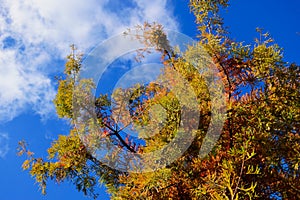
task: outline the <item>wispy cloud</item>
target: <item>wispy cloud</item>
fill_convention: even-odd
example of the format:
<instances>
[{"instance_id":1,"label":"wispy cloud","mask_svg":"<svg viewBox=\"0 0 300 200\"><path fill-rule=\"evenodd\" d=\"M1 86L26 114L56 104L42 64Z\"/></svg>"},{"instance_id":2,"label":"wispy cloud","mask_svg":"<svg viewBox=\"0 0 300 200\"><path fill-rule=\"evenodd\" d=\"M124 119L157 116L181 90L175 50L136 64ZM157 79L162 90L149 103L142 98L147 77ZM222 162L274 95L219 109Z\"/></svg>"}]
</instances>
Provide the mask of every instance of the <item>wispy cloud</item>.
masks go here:
<instances>
[{"instance_id":1,"label":"wispy cloud","mask_svg":"<svg viewBox=\"0 0 300 200\"><path fill-rule=\"evenodd\" d=\"M9 143L9 137L7 133L0 133L0 158L4 158L8 152L9 150L9 146L8 141Z\"/></svg>"},{"instance_id":2,"label":"wispy cloud","mask_svg":"<svg viewBox=\"0 0 300 200\"><path fill-rule=\"evenodd\" d=\"M100 1L96 0L88 0L84 1L80 0L13 0L2 0L0 7L0 122L10 121L25 110L31 108L37 113L44 117L53 112L52 100L55 94L54 84L48 74L59 71L57 61L63 59L68 53L70 44L75 43L81 51L86 51L102 40L107 38L112 35L122 32L127 28L147 21L149 22L156 21L168 28L177 29L177 23L174 19L172 11L168 0L155 0L147 1L135 0L131 1L118 0L114 1L104 0Z\"/></svg>"}]
</instances>

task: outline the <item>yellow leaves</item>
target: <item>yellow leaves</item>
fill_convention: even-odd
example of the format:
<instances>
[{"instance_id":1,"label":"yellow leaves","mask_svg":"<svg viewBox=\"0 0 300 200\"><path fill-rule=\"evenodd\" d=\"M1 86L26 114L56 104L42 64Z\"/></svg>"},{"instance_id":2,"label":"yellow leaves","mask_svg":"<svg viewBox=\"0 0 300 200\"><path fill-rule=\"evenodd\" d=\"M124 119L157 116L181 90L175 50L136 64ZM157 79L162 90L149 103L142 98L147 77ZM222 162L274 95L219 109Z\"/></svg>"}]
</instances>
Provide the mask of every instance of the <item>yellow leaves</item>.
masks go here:
<instances>
[{"instance_id":1,"label":"yellow leaves","mask_svg":"<svg viewBox=\"0 0 300 200\"><path fill-rule=\"evenodd\" d=\"M170 199L173 194L176 197L173 193L176 191L172 191L172 184L179 180L173 180L172 170L168 169L161 169L153 172L141 173L132 173L128 175L121 175L119 178L122 185L118 189L118 197L112 199Z\"/></svg>"},{"instance_id":2,"label":"yellow leaves","mask_svg":"<svg viewBox=\"0 0 300 200\"><path fill-rule=\"evenodd\" d=\"M283 190L275 185L282 185L287 186L295 183L299 174L299 154L300 150L299 139L299 66L295 65L288 66L282 63L281 49L271 41L268 34L264 34L265 42L260 41L253 47L229 41L223 34L222 21L217 15L219 8L227 5L227 0L191 0L191 5L201 32L199 43L191 47L182 55L171 47L161 25L147 23L137 28L142 32L132 33L139 40L143 41L147 48L140 51L144 54L150 46L156 48L162 55L165 69L161 75L170 80L170 85L181 84L170 71L175 69L188 83L196 94L199 111L201 116L199 121L191 120L189 124L199 123L197 138L183 155L175 162L167 166L168 168L147 174L124 173L120 176L116 171L109 170L89 154L75 130L71 130L70 136L60 136L48 150L49 162L33 158L33 153L22 148L19 154L26 154L30 158L24 161L22 168L29 171L41 185L44 190L47 178L54 179L59 182L69 178L77 184L77 189L86 192L86 187L94 187L89 175L90 170L95 179L99 177L111 181L107 185L118 199L169 199L184 198L178 191L180 187L185 194L190 195L188 199L250 199L255 197L255 190L263 191L268 187L277 190ZM127 108L124 103L127 99L132 107L132 113L112 119L111 111L105 112L105 118L100 111L97 121L88 120L81 126L76 126L81 133L89 133L93 136L87 141L96 141L100 133L107 139L111 139L109 130L104 128L103 124L115 126L114 120L127 125L134 116L136 125L148 125L152 130L144 130L144 135L149 135L143 148L144 152L150 152L162 147L176 136L176 130L181 122L180 103L169 88L165 88L153 82L144 87L138 86L128 94L133 95L128 97L123 90L116 90L113 96L113 100L116 105L114 109L115 113L123 113ZM81 64L81 57L74 54L74 45L65 67L65 78L59 81L58 92L54 101L59 117L74 118L74 105L80 105L94 111L94 105L89 105L93 96L92 92L95 86L92 80L76 80ZM228 120L223 132L215 149L204 159L198 158L198 152L210 121L212 102L205 80L215 74L226 86L225 90L228 94ZM109 107L112 102L106 97L96 99L96 108ZM215 61L220 72L208 73L207 67L212 65ZM213 56L213 60L208 56L199 57L199 53L205 50ZM277 170L285 165L288 172L279 174ZM189 92L180 92L178 96L189 97ZM118 151L112 153L112 159L118 160ZM96 123L102 124L99 130L95 131ZM151 131L157 129L159 134L151 135ZM159 121L164 121L163 128L158 126ZM185 61L194 60L196 66ZM150 123L150 115L156 119ZM165 109L166 113L162 112L160 106ZM98 164L91 166L92 161ZM127 145L131 143L125 139ZM282 166L280 161L285 160ZM97 144L91 147L97 148ZM211 84L215 86L212 80Z\"/></svg>"},{"instance_id":3,"label":"yellow leaves","mask_svg":"<svg viewBox=\"0 0 300 200\"><path fill-rule=\"evenodd\" d=\"M29 160L25 160L22 165L23 170L26 170L30 168L31 161Z\"/></svg>"},{"instance_id":4,"label":"yellow leaves","mask_svg":"<svg viewBox=\"0 0 300 200\"><path fill-rule=\"evenodd\" d=\"M260 170L258 166L255 166L255 167L252 165L248 165L247 168L246 174L255 174L253 175L258 174L260 174Z\"/></svg>"},{"instance_id":5,"label":"yellow leaves","mask_svg":"<svg viewBox=\"0 0 300 200\"><path fill-rule=\"evenodd\" d=\"M254 47L253 52L253 58L252 63L254 64L253 69L255 75L259 78L264 78L272 76L274 74L272 73L276 68L280 68L283 62L282 50L277 44L273 44L269 45L270 41L271 40L267 39L262 43L258 43L258 45Z\"/></svg>"},{"instance_id":6,"label":"yellow leaves","mask_svg":"<svg viewBox=\"0 0 300 200\"><path fill-rule=\"evenodd\" d=\"M68 79L64 80L59 80L59 85L57 94L53 102L56 108L56 111L59 117L72 119L76 116L73 116L75 115L78 108L84 108L90 106L92 95L92 91L95 87L94 83L89 79L83 79L78 82L75 87L75 83L73 79Z\"/></svg>"},{"instance_id":7,"label":"yellow leaves","mask_svg":"<svg viewBox=\"0 0 300 200\"><path fill-rule=\"evenodd\" d=\"M74 44L70 46L71 48L71 54L67 56L67 61L65 65L65 71L64 71L67 76L74 76L71 78L75 78L79 71L81 66L82 58L82 54L75 54L76 49L77 50Z\"/></svg>"},{"instance_id":8,"label":"yellow leaves","mask_svg":"<svg viewBox=\"0 0 300 200\"><path fill-rule=\"evenodd\" d=\"M226 29L223 26L223 20L219 15L219 9L223 7L227 7L228 5L228 0L191 0L189 5L196 18L196 22L198 26L198 30L200 31L199 38L200 38L200 42L204 44L209 44L205 46L207 46L207 48L211 54L212 50L220 52L222 45L220 44L224 42L221 41L226 38L224 33L226 33ZM217 49L212 49L215 48Z\"/></svg>"},{"instance_id":9,"label":"yellow leaves","mask_svg":"<svg viewBox=\"0 0 300 200\"><path fill-rule=\"evenodd\" d=\"M82 55L76 55L75 52L76 49L74 45L71 45L71 47L72 53L67 57L68 59L65 65L65 72L66 76L65 79L60 79L59 82L57 95L53 101L54 105L55 105L58 116L62 118L67 118L72 119L73 115L73 101L75 85L77 84L77 76L79 72L81 65L82 59ZM87 85L90 87L87 82L86 80L81 80L81 84L80 82L79 85ZM85 88L79 87L81 88L79 89L87 89Z\"/></svg>"},{"instance_id":10,"label":"yellow leaves","mask_svg":"<svg viewBox=\"0 0 300 200\"><path fill-rule=\"evenodd\" d=\"M86 149L83 144L79 137L76 135L63 136L61 135L58 140L53 143L51 148L48 149L49 159L53 159L56 155L57 158L63 166L64 168L68 168L71 167L75 169L85 164L86 160L86 153L87 155Z\"/></svg>"},{"instance_id":11,"label":"yellow leaves","mask_svg":"<svg viewBox=\"0 0 300 200\"><path fill-rule=\"evenodd\" d=\"M27 153L28 159L23 162L22 167L25 170L29 170L30 174L34 177L39 184L43 194L45 194L46 182L49 178L54 179L58 182L60 182L71 176L73 172L81 173L83 169L86 165L87 157L87 151L85 147L76 133L76 130L71 130L70 135L68 136L59 136L58 140L53 143L51 148L48 149L48 155L49 161L45 161L40 158L34 158L33 153L26 149L24 144L20 148L22 154Z\"/></svg>"},{"instance_id":12,"label":"yellow leaves","mask_svg":"<svg viewBox=\"0 0 300 200\"><path fill-rule=\"evenodd\" d=\"M57 94L53 102L56 108L56 111L59 117L64 118L64 117L68 118L72 118L73 101L73 97L74 83L73 81L61 80L60 80Z\"/></svg>"}]
</instances>

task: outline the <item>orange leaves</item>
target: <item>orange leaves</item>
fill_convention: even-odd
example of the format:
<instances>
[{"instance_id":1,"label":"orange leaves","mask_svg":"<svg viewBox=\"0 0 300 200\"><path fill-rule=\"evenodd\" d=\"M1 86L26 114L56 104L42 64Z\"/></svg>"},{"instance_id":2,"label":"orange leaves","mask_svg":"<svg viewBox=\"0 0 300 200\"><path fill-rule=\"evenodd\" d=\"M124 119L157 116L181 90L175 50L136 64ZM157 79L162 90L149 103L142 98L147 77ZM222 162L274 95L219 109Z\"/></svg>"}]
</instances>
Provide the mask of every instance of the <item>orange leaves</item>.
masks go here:
<instances>
[{"instance_id":1,"label":"orange leaves","mask_svg":"<svg viewBox=\"0 0 300 200\"><path fill-rule=\"evenodd\" d=\"M200 119L191 119L188 124L199 124L196 131L196 138L186 152L182 152L181 157L164 168L150 173L120 173L105 166L89 153L88 149L97 150L104 138L113 145L138 153L155 151L171 141L177 134L178 124L183 123L183 116L180 110L181 104L176 97L181 96L188 99L189 93L179 89L176 95L171 89L152 82L145 86L138 85L130 91L116 90L111 101L107 95L96 98L96 104L89 107L92 112L96 108L97 120L84 124L80 134L91 133L86 137L80 138L74 129L69 136L61 136L48 148L49 161L34 158L32 153L23 148L19 154L27 153L28 158L22 165L23 169L28 169L44 189L48 178L62 181L68 178L82 191L96 187L95 179L103 179L114 197L118 199L247 199L253 198L268 199L276 192L286 199L294 199L299 196L299 154L300 150L299 125L300 118L299 109L300 68L297 64L288 65L282 61L281 50L278 46L271 44L271 40L261 41L253 46L233 42L225 35L222 20L218 15L219 8L227 5L227 0L191 0L190 5L196 17L200 32L198 44L188 49L182 56L171 47L162 25L146 23L138 27L138 31L133 33L129 29L128 34L143 42L147 48L138 50L138 59L143 58L145 53L149 53L149 48L153 48L160 52L164 68L160 79L169 80L169 85L190 86L196 95L198 106L193 112L200 115ZM211 60L219 68L215 75L224 83L227 101L227 118L220 137L214 149L204 158L199 158L199 150L203 147L202 143L212 119L212 103L210 93L205 82L207 67L212 67ZM74 81L75 75L80 70L81 58L76 56L74 46L65 66L66 79L59 81L58 93L54 101L59 117L72 118L72 99L74 95L73 87L76 83L80 86L76 94L80 96L80 105L86 105L92 97L90 91L95 85L89 80ZM137 144L132 137L119 134L128 124L145 125L151 128L139 132L140 136L152 136L146 138L144 147ZM198 68L185 61L196 56L195 52L204 50L213 58L196 59L203 73L199 73ZM172 70L177 72L187 83L178 81ZM117 160L119 148L111 157ZM155 105L159 105L157 110L152 109ZM161 107L167 111L164 116ZM202 65L205 60L209 65ZM90 144L91 148L82 144ZM151 115L155 119L151 121ZM175 152L176 146L171 152Z\"/></svg>"},{"instance_id":2,"label":"orange leaves","mask_svg":"<svg viewBox=\"0 0 300 200\"><path fill-rule=\"evenodd\" d=\"M104 136L107 136L109 133L109 131L107 130L105 130L102 132Z\"/></svg>"}]
</instances>

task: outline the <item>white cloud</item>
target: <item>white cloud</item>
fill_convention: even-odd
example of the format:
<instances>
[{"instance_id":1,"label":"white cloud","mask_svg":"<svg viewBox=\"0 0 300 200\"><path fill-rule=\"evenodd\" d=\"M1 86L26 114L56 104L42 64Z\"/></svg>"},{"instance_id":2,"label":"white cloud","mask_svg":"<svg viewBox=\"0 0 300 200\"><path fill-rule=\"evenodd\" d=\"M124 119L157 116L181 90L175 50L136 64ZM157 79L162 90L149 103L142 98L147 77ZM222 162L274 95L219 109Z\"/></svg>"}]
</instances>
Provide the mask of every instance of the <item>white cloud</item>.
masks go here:
<instances>
[{"instance_id":1,"label":"white cloud","mask_svg":"<svg viewBox=\"0 0 300 200\"><path fill-rule=\"evenodd\" d=\"M7 133L0 133L0 158L4 158L8 152L9 151L9 147L8 140L9 142L9 137Z\"/></svg>"},{"instance_id":2,"label":"white cloud","mask_svg":"<svg viewBox=\"0 0 300 200\"><path fill-rule=\"evenodd\" d=\"M54 85L49 76L52 71L58 71L58 65L54 62L65 57L69 50L69 45L73 43L77 44L80 50L86 51L102 40L110 36L124 31L126 27L130 27L147 21L149 22L156 21L171 29L176 29L177 25L171 9L167 0L154 0L148 1L136 0L130 1L118 0L114 1L104 0L51 0L1 0L0 9L0 122L9 121L19 114L30 107L34 111L42 116L45 116L54 111L52 104L52 100L55 94Z\"/></svg>"}]
</instances>

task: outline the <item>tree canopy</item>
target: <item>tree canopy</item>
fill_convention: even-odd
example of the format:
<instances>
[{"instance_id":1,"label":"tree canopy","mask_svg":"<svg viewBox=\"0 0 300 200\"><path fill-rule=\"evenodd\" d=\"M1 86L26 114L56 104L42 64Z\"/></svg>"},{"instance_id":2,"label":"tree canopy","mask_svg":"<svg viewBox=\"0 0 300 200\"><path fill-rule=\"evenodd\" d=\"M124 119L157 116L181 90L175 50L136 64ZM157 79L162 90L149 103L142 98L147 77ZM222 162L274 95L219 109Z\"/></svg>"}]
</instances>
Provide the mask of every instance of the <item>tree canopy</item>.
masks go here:
<instances>
[{"instance_id":1,"label":"tree canopy","mask_svg":"<svg viewBox=\"0 0 300 200\"><path fill-rule=\"evenodd\" d=\"M193 94L182 94L183 90L178 89L177 94L159 84L138 85L129 89L118 88L112 96L106 95L92 96L92 92L97 86L91 79L81 79L79 75L82 62L82 55L77 55L73 45L71 54L67 58L64 77L58 80L59 84L58 90L54 103L59 117L69 119L71 124L70 135L60 135L48 150L48 158L36 158L32 152L28 150L25 143L20 142L20 153L28 156L23 165L23 169L28 170L40 185L45 194L47 181L52 180L57 182L68 181L74 183L76 189L93 198L97 198L97 188L100 183L104 184L113 199L268 199L300 199L300 135L300 66L286 62L283 57L283 50L275 43L269 34L257 28L258 37L252 45L230 39L218 10L228 6L228 0L190 0L189 6L196 18L195 23L199 31L197 44L191 46L184 52L178 52L177 48L171 45L162 26L155 23L146 23L137 27L141 34L128 30L124 37L130 37L143 43L147 48L137 51L137 61L148 56L147 47L153 49L161 55L161 62L164 66L158 79L169 80L170 85L189 85ZM225 85L220 90L226 102L218 101L225 109L225 116L221 134L207 156L198 156L203 145L205 137L215 116L221 121L221 113L214 113L215 103L206 81L211 74L206 74L203 68L211 66L188 62L197 55L199 49L206 52L217 70L213 75ZM162 148L182 133L181 144L191 144L174 162L168 163L162 168L154 168L159 164L143 158L148 167L156 169L142 172L123 170L118 170L112 166L120 165L134 154L147 154ZM185 118L178 94L185 97L188 103L194 97L197 104L186 108L188 115L196 114L197 118ZM103 147L112 150L109 160L112 165L107 165L97 158L94 153ZM183 123L183 119L189 119L187 124L198 127L193 132L193 141L184 141L184 135L191 129L188 125L182 132L179 125ZM125 134L121 131L129 124L138 127L140 140ZM180 150L178 146L165 153L171 155ZM183 77L185 81L179 83L174 74ZM86 109L84 113L94 113L86 116L78 107ZM83 123L76 124L77 119L85 119ZM128 113L117 117L116 113ZM94 104L90 106L91 99L95 99ZM117 125L120 120L124 127ZM124 151L123 158L118 157ZM147 129L139 128L147 125ZM199 74L200 67L203 72ZM164 124L159 123L164 119Z\"/></svg>"}]
</instances>

